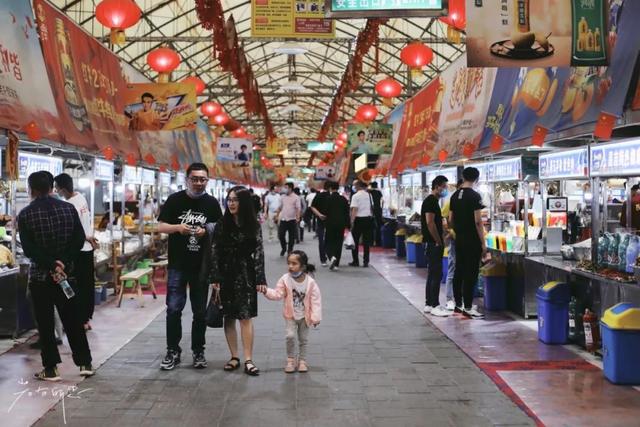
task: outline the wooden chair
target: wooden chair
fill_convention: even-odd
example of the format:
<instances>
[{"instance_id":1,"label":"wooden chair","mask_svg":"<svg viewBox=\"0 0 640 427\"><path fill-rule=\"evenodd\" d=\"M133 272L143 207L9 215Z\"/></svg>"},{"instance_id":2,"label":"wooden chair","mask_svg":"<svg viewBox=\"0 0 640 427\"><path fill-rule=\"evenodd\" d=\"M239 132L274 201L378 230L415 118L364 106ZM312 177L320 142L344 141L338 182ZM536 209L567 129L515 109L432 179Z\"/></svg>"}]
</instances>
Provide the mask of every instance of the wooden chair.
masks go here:
<instances>
[{"instance_id":1,"label":"wooden chair","mask_svg":"<svg viewBox=\"0 0 640 427\"><path fill-rule=\"evenodd\" d=\"M137 293L139 300L139 306L144 307L144 301L142 291L142 286L140 282L142 278L147 277L149 278L149 284L154 299L157 299L157 297L153 280L153 269L149 267L150 268L143 268L134 270L120 276L119 278L120 286L119 285L118 307L120 307L123 299L126 281L132 281L134 285L131 293Z\"/></svg>"}]
</instances>

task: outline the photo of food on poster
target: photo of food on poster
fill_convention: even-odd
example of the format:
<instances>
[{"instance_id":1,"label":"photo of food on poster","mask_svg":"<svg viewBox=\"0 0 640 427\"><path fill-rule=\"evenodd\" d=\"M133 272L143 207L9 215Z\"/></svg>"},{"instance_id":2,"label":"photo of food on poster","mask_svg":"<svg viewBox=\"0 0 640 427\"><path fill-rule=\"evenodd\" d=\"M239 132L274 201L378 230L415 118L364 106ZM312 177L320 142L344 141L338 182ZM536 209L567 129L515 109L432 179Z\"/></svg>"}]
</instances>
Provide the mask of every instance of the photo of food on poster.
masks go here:
<instances>
[{"instance_id":1,"label":"photo of food on poster","mask_svg":"<svg viewBox=\"0 0 640 427\"><path fill-rule=\"evenodd\" d=\"M125 114L128 120L129 130L134 131L161 131L184 129L193 125L198 117L196 106L195 86L183 83L146 83L144 84L127 84L125 94Z\"/></svg>"},{"instance_id":2,"label":"photo of food on poster","mask_svg":"<svg viewBox=\"0 0 640 427\"><path fill-rule=\"evenodd\" d=\"M348 142L348 151L358 154L390 154L392 149L393 125L389 124L385 124L380 122L373 122L368 124L349 124L347 128Z\"/></svg>"},{"instance_id":3,"label":"photo of food on poster","mask_svg":"<svg viewBox=\"0 0 640 427\"><path fill-rule=\"evenodd\" d=\"M511 67L534 66L548 67L555 66L564 67L568 66L607 65L608 33L607 11L609 3L617 3L604 0L476 0L467 0L466 6L467 18L467 54L469 67Z\"/></svg>"},{"instance_id":4,"label":"photo of food on poster","mask_svg":"<svg viewBox=\"0 0 640 427\"><path fill-rule=\"evenodd\" d=\"M217 158L219 162L232 162L236 167L243 168L250 168L252 164L252 151L253 145L249 140L242 138L218 138Z\"/></svg>"}]
</instances>

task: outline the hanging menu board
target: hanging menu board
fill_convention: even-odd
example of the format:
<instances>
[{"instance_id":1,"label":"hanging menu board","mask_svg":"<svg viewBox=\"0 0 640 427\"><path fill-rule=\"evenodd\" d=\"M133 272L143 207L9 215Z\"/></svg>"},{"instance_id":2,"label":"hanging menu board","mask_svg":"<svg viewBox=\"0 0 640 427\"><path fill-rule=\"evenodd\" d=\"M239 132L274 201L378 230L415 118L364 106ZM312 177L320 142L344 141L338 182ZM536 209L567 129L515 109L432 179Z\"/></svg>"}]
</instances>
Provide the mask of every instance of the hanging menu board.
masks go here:
<instances>
[{"instance_id":1,"label":"hanging menu board","mask_svg":"<svg viewBox=\"0 0 640 427\"><path fill-rule=\"evenodd\" d=\"M167 172L160 172L160 180L161 186L165 187L169 187L171 184L171 174Z\"/></svg>"},{"instance_id":2,"label":"hanging menu board","mask_svg":"<svg viewBox=\"0 0 640 427\"><path fill-rule=\"evenodd\" d=\"M513 158L505 159L486 163L486 174L488 182L497 182L518 181L522 179L522 159L518 156Z\"/></svg>"},{"instance_id":3,"label":"hanging menu board","mask_svg":"<svg viewBox=\"0 0 640 427\"><path fill-rule=\"evenodd\" d=\"M640 139L635 139L617 143L598 145L593 145L589 148L591 152L590 167L591 176L610 176L614 177L621 176L625 176L640 175Z\"/></svg>"},{"instance_id":4,"label":"hanging menu board","mask_svg":"<svg viewBox=\"0 0 640 427\"><path fill-rule=\"evenodd\" d=\"M539 160L539 176L540 180L579 178L588 178L589 174L588 163L588 150L585 146L584 148L568 150L540 155Z\"/></svg>"},{"instance_id":5,"label":"hanging menu board","mask_svg":"<svg viewBox=\"0 0 640 427\"><path fill-rule=\"evenodd\" d=\"M252 37L274 37L297 38L335 38L335 23L329 19L325 19L323 6L320 0L316 1L296 0L252 0L251 33Z\"/></svg>"},{"instance_id":6,"label":"hanging menu board","mask_svg":"<svg viewBox=\"0 0 640 427\"><path fill-rule=\"evenodd\" d=\"M48 171L55 177L63 172L63 163L62 159L50 156L41 155L24 152L18 152L19 176L20 179L26 179L32 173L40 171Z\"/></svg>"},{"instance_id":7,"label":"hanging menu board","mask_svg":"<svg viewBox=\"0 0 640 427\"><path fill-rule=\"evenodd\" d=\"M142 184L147 185L154 185L156 184L155 179L155 170L145 169L143 167L142 172Z\"/></svg>"},{"instance_id":8,"label":"hanging menu board","mask_svg":"<svg viewBox=\"0 0 640 427\"><path fill-rule=\"evenodd\" d=\"M104 181L111 182L113 181L114 171L114 166L113 162L105 160L99 159L94 159L94 166L93 170L94 180Z\"/></svg>"},{"instance_id":9,"label":"hanging menu board","mask_svg":"<svg viewBox=\"0 0 640 427\"><path fill-rule=\"evenodd\" d=\"M142 168L130 166L125 165L123 172L123 182L129 184L142 184Z\"/></svg>"},{"instance_id":10,"label":"hanging menu board","mask_svg":"<svg viewBox=\"0 0 640 427\"><path fill-rule=\"evenodd\" d=\"M441 175L446 177L449 184L457 184L457 170L456 166L451 168L446 168L437 170L433 170L426 172L426 186L431 188L431 184L435 177Z\"/></svg>"}]
</instances>

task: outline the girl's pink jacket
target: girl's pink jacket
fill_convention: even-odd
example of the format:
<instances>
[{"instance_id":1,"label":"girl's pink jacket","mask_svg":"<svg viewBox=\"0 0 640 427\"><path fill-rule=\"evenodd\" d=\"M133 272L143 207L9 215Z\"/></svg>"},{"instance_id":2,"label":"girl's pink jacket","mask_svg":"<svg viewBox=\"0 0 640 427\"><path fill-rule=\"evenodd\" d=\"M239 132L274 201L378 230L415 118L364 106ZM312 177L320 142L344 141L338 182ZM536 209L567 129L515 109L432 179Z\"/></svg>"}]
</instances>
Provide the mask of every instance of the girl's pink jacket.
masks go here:
<instances>
[{"instance_id":1,"label":"girl's pink jacket","mask_svg":"<svg viewBox=\"0 0 640 427\"><path fill-rule=\"evenodd\" d=\"M311 326L320 322L322 318L322 312L321 295L319 287L316 282L311 276L306 274L307 290L304 301L305 313L305 319L307 326ZM294 314L292 290L295 280L287 273L279 279L274 289L268 288L265 297L275 301L285 299L283 310L283 315L285 319L294 320Z\"/></svg>"}]
</instances>

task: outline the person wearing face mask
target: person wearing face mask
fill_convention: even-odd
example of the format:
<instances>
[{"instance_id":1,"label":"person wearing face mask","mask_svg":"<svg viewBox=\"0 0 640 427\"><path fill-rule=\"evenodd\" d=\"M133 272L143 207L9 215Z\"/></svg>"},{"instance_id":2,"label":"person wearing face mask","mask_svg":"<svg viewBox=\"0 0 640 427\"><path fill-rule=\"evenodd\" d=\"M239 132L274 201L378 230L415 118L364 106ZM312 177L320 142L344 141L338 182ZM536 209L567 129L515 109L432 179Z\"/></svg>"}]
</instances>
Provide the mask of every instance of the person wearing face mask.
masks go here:
<instances>
[{"instance_id":1,"label":"person wearing face mask","mask_svg":"<svg viewBox=\"0 0 640 427\"><path fill-rule=\"evenodd\" d=\"M201 163L192 163L187 170L187 189L171 194L163 206L159 216L158 232L169 234L167 295L166 300L167 309L166 322L167 353L161 364L161 370L171 370L181 362L181 349L179 345L182 336L181 315L186 303L186 293L188 284L193 317L191 339L191 346L193 353L193 367L199 369L205 368L207 364L204 354L206 323L205 318L208 289L207 277L202 275L206 241L205 236L212 234L213 226L222 216L221 208L216 198L206 193L206 187L209 181L208 167Z\"/></svg>"},{"instance_id":2,"label":"person wearing face mask","mask_svg":"<svg viewBox=\"0 0 640 427\"><path fill-rule=\"evenodd\" d=\"M446 309L440 306L439 299L440 289L440 285L442 277L442 264L444 249L443 221L439 200L446 197L448 192L447 187L448 180L445 176L439 175L433 179L431 186L431 194L423 201L421 211L421 224L423 239L426 244L425 249L425 253L428 266L428 275L426 283L424 312L439 317L445 317L449 315Z\"/></svg>"},{"instance_id":3,"label":"person wearing face mask","mask_svg":"<svg viewBox=\"0 0 640 427\"><path fill-rule=\"evenodd\" d=\"M281 245L281 249L280 256L284 256L286 252L290 254L293 250L297 233L297 228L301 218L302 208L300 197L293 192L294 188L292 183L286 183L286 186L284 187L285 193L281 198L281 203L276 215L279 226L278 232ZM286 237L288 233L288 242Z\"/></svg>"}]
</instances>

